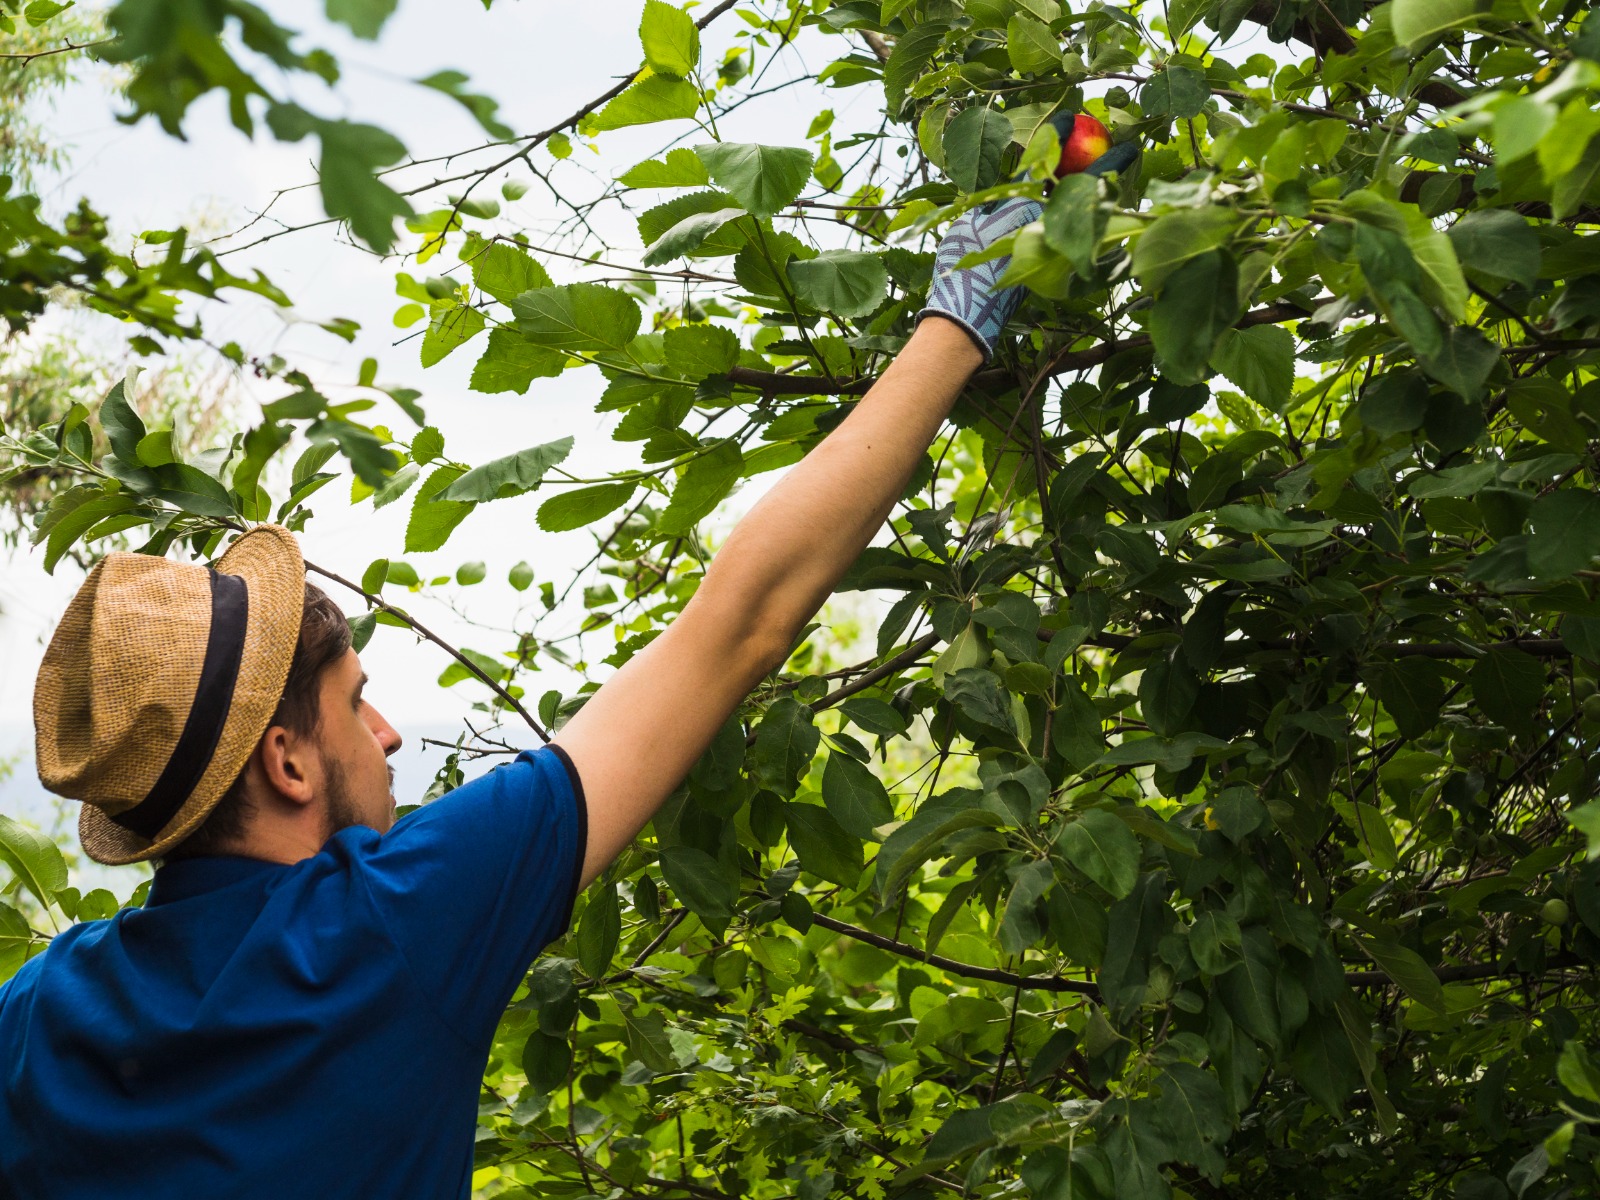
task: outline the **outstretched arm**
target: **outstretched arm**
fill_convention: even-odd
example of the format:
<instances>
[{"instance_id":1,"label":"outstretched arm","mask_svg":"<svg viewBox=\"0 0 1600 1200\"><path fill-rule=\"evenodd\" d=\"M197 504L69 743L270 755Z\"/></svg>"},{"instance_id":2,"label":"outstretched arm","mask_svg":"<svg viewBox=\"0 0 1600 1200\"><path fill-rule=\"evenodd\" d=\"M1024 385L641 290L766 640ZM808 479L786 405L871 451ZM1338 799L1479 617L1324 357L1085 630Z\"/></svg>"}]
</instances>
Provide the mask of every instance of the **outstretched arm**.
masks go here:
<instances>
[{"instance_id":1,"label":"outstretched arm","mask_svg":"<svg viewBox=\"0 0 1600 1200\"><path fill-rule=\"evenodd\" d=\"M586 886L612 862L675 789L738 704L763 676L780 665L800 632L883 523L973 370L985 358L966 329L949 319L927 319L920 324L905 348L843 423L800 463L790 470L737 525L685 610L661 635L617 672L570 720L554 739L571 757L583 782L589 810L589 834L583 881Z\"/></svg>"}]
</instances>

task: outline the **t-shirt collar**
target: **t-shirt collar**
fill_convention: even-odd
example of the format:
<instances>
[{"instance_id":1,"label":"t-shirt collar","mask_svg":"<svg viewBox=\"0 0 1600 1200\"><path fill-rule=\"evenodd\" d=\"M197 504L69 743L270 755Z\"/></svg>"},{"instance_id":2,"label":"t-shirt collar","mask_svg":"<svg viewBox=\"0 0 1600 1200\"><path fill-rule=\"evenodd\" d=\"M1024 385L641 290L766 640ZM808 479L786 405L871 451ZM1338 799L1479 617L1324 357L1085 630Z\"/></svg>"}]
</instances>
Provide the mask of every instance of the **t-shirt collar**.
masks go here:
<instances>
[{"instance_id":1,"label":"t-shirt collar","mask_svg":"<svg viewBox=\"0 0 1600 1200\"><path fill-rule=\"evenodd\" d=\"M155 872L145 908L187 899L223 888L266 873L286 870L284 864L232 855L186 858L164 865Z\"/></svg>"}]
</instances>

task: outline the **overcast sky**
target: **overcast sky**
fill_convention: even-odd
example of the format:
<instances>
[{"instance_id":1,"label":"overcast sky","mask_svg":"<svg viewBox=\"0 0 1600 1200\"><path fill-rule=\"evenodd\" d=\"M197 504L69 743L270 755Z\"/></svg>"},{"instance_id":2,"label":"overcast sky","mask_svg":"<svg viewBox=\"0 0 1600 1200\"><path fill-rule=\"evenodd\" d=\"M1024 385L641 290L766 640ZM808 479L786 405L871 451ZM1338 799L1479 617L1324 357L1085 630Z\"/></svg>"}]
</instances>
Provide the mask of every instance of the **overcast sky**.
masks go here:
<instances>
[{"instance_id":1,"label":"overcast sky","mask_svg":"<svg viewBox=\"0 0 1600 1200\"><path fill-rule=\"evenodd\" d=\"M395 270L434 274L440 260L419 267L359 252L328 226L286 236L229 258L230 269L263 269L297 302L293 318L247 299L206 308L208 338L237 341L253 354L277 351L334 391L354 383L363 357L379 359L379 380L417 387L453 458L474 463L570 434L577 444L566 466L581 475L599 474L637 464L637 447L609 440L614 417L592 412L603 382L593 369L535 383L527 395L484 396L467 391L475 345L427 371L418 362L418 341L393 326ZM522 0L498 0L488 13L477 0L405 0L377 44L356 41L322 19L320 2L272 0L272 15L338 55L346 74L336 95L296 85L305 106L380 124L402 137L414 158L424 158L481 145L485 135L455 102L407 82L447 67L469 72L475 89L499 99L501 119L520 132L548 128L639 67L637 0L559 5ZM85 195L125 234L187 221L215 230L235 230L268 205L277 190L312 181L308 143L285 146L260 135L252 142L228 125L218 103L203 103L191 111L185 143L167 137L149 120L133 128L117 123L103 68L87 65L78 84L58 100L48 125L71 149L71 167L42 189L52 207L65 210ZM511 565L525 558L539 579L563 583L594 549L588 533L544 534L534 524L538 495L480 506L440 553L406 556L425 576L450 573L464 560L487 562L489 582L452 592L478 622L504 629L537 589L520 597L503 582ZM0 566L0 755L29 744L32 683L45 641L81 577L67 562L51 578L26 550ZM483 690L470 682L447 692L433 684L446 662L439 650L381 626L363 661L373 681L367 692L413 744L401 753L402 784L432 773L410 758L420 733L448 729ZM350 508L333 484L321 494L302 541L307 558L353 578L376 556L401 557L409 498L374 513L370 502ZM757 102L722 126L724 138L800 144L812 113L839 98L807 87L805 97ZM681 123L602 134L597 155L580 146L574 157L607 180L693 126ZM405 596L416 615L449 640L493 652L510 643L509 636L473 628L442 604ZM532 188L503 214L508 229L550 230L564 215L541 185L522 174ZM283 196L250 235L321 215L313 189ZM742 24L730 14L706 33L704 62L715 62ZM0 808L21 808L34 771L29 761L0 790ZM600 231L621 247L639 245L631 219L617 212L601 218ZM363 332L349 346L314 324L341 315L361 322ZM762 88L802 74L796 52L771 65ZM366 415L410 437L411 424L388 403ZM572 690L574 677L558 670L527 684L534 700L547 685ZM557 283L584 276L579 264L544 259ZM285 394L283 387L246 381L247 394L257 403ZM860 88L850 103L870 113L880 98ZM564 190L594 186L568 168ZM112 342L104 324L74 330ZM352 613L360 603L348 594L335 597ZM733 500L728 518L750 501ZM554 161L539 151L541 170Z\"/></svg>"}]
</instances>

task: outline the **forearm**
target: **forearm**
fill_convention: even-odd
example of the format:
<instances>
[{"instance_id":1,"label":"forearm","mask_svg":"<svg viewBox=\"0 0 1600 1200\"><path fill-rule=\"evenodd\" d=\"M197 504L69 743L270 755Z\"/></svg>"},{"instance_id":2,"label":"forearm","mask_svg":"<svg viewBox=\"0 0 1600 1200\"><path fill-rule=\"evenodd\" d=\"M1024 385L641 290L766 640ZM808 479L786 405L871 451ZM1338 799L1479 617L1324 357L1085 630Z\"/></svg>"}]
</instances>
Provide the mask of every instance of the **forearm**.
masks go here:
<instances>
[{"instance_id":1,"label":"forearm","mask_svg":"<svg viewBox=\"0 0 1600 1200\"><path fill-rule=\"evenodd\" d=\"M982 357L967 334L951 321L931 317L919 326L904 349L846 420L767 494L737 526L709 569L696 603L749 626L748 635L785 651L881 526Z\"/></svg>"}]
</instances>

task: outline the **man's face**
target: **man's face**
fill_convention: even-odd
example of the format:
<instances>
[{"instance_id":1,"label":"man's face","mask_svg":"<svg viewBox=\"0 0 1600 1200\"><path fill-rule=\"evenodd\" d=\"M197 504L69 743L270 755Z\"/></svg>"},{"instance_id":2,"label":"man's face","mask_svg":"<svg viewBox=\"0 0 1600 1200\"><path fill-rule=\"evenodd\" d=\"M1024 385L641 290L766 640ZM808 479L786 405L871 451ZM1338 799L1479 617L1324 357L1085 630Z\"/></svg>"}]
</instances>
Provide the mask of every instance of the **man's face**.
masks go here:
<instances>
[{"instance_id":1,"label":"man's face","mask_svg":"<svg viewBox=\"0 0 1600 1200\"><path fill-rule=\"evenodd\" d=\"M323 784L330 834L358 824L385 833L394 823L393 771L384 760L401 747L401 737L361 695L367 679L353 648L323 673L320 695L320 714L316 737L323 765Z\"/></svg>"}]
</instances>

